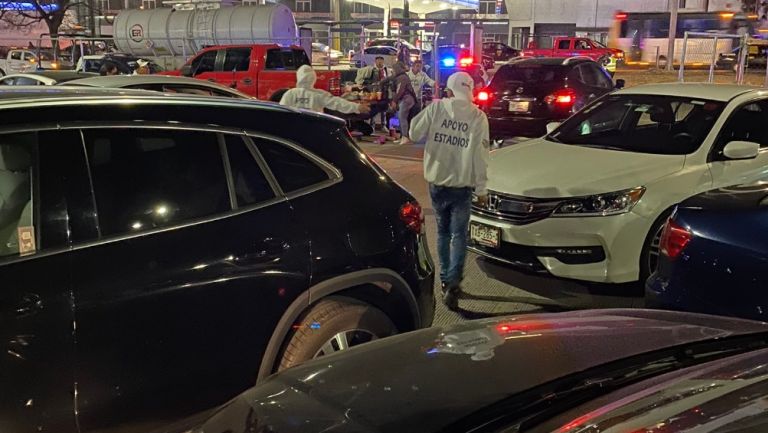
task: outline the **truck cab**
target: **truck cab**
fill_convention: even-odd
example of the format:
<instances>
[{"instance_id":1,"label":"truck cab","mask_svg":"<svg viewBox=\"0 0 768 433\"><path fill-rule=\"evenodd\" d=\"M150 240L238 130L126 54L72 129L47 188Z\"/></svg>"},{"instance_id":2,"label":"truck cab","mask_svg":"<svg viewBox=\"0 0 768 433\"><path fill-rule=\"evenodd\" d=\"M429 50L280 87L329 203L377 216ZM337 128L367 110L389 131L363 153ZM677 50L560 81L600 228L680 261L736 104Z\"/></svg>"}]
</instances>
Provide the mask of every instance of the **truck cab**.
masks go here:
<instances>
[{"instance_id":1,"label":"truck cab","mask_svg":"<svg viewBox=\"0 0 768 433\"><path fill-rule=\"evenodd\" d=\"M300 66L311 64L306 52L299 46L282 46L275 44L260 44L256 45L241 45L213 46L205 48L173 75L181 75L209 81L233 88L261 99L269 100L281 90L292 88L296 86L296 71ZM335 95L340 95L340 71L316 71L318 76L316 88L326 90Z\"/></svg>"},{"instance_id":2,"label":"truck cab","mask_svg":"<svg viewBox=\"0 0 768 433\"><path fill-rule=\"evenodd\" d=\"M4 76L10 74L28 72L38 69L58 69L58 64L54 61L47 59L43 56L42 64L35 51L26 49L10 49L6 51L4 58L0 58L0 75Z\"/></svg>"}]
</instances>

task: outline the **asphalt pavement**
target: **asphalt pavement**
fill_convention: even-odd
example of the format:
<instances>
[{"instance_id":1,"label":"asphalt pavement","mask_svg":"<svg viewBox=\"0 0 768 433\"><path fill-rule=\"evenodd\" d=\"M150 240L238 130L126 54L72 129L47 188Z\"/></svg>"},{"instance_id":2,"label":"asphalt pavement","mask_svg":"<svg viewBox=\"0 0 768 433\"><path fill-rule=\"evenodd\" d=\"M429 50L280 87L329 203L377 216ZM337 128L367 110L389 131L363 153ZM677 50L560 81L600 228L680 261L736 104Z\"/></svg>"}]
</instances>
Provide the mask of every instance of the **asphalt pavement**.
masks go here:
<instances>
[{"instance_id":1,"label":"asphalt pavement","mask_svg":"<svg viewBox=\"0 0 768 433\"><path fill-rule=\"evenodd\" d=\"M462 285L464 293L460 299L458 313L443 307L438 280L435 284L435 295L438 300L438 309L433 325L444 325L477 318L538 312L553 312L593 308L637 308L643 306L642 289L639 284L612 285L596 284L560 279L547 275L525 273L483 258L469 251L466 259L465 278ZM363 150L383 168L402 186L411 192L423 207L426 220L426 231L430 250L435 263L439 266L436 251L436 222L422 168L423 146L417 145L374 144L367 138L359 142ZM505 146L514 144L507 142Z\"/></svg>"}]
</instances>

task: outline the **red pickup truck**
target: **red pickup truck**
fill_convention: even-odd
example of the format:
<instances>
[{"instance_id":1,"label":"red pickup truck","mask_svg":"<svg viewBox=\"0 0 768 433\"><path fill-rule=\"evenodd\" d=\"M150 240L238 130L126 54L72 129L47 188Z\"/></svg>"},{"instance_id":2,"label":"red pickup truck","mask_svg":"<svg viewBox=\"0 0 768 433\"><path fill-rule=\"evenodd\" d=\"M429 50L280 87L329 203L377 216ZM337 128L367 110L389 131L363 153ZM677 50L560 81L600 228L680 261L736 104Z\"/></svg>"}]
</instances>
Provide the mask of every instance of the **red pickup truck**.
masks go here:
<instances>
[{"instance_id":1,"label":"red pickup truck","mask_svg":"<svg viewBox=\"0 0 768 433\"><path fill-rule=\"evenodd\" d=\"M178 71L172 71L165 74L186 76L218 83L235 89L263 100L268 100L278 91L295 87L296 81L296 69L305 64L310 64L309 58L304 50L297 46L286 47L273 44L258 44L256 45L241 45L211 46L202 50ZM326 90L337 96L341 94L341 71L318 71L315 88Z\"/></svg>"},{"instance_id":2,"label":"red pickup truck","mask_svg":"<svg viewBox=\"0 0 768 433\"><path fill-rule=\"evenodd\" d=\"M595 61L603 60L607 57L612 57L617 61L622 61L624 57L624 51L617 49L609 48L598 42L587 38L565 37L556 37L553 41L553 47L548 49L537 49L533 47L521 51L521 56L530 57L570 57L581 56L588 57Z\"/></svg>"}]
</instances>

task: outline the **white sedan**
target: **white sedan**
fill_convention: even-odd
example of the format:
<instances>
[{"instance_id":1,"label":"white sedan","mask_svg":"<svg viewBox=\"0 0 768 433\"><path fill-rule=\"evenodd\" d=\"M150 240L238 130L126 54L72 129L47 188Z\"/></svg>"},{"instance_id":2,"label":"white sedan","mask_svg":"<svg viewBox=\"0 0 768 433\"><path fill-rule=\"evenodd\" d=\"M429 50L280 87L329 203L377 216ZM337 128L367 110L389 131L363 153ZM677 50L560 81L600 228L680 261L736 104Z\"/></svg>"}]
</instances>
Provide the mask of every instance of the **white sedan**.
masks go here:
<instances>
[{"instance_id":1,"label":"white sedan","mask_svg":"<svg viewBox=\"0 0 768 433\"><path fill-rule=\"evenodd\" d=\"M768 91L744 86L675 83L639 86L619 91L602 98L573 116L547 136L492 152L489 170L489 200L487 206L473 205L470 227L470 250L502 262L561 277L599 282L618 283L644 280L655 270L659 253L660 229L677 202L707 190L745 182L768 173Z\"/></svg>"}]
</instances>

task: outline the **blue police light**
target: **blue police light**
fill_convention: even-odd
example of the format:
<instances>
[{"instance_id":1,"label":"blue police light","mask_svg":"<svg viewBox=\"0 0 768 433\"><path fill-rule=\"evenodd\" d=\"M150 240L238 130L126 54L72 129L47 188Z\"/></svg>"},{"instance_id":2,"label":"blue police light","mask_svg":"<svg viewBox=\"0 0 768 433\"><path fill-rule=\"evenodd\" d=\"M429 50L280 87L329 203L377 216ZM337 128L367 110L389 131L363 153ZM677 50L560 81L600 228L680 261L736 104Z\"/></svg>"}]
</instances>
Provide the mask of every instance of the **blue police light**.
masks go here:
<instances>
[{"instance_id":1,"label":"blue police light","mask_svg":"<svg viewBox=\"0 0 768 433\"><path fill-rule=\"evenodd\" d=\"M442 63L444 67L455 67L456 63L456 59L452 57L447 57L442 59Z\"/></svg>"}]
</instances>

